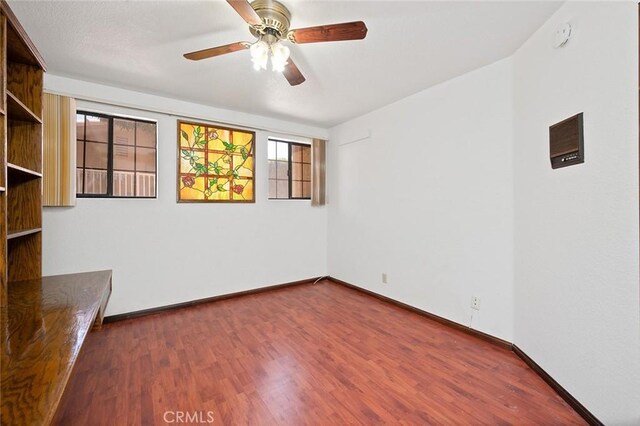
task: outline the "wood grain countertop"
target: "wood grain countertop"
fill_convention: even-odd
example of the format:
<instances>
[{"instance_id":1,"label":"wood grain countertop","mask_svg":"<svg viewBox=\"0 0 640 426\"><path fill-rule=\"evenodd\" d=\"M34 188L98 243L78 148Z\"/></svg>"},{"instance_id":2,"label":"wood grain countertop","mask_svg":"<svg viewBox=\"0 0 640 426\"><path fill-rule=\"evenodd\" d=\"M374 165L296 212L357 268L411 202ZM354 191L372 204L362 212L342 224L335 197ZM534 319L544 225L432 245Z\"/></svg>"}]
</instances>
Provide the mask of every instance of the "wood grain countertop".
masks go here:
<instances>
[{"instance_id":1,"label":"wood grain countertop","mask_svg":"<svg viewBox=\"0 0 640 426\"><path fill-rule=\"evenodd\" d=\"M111 291L111 270L44 277L38 279L9 283L7 305L2 307L1 322L2 361L1 366L1 425L45 425L51 422L85 338L96 322L101 323L107 301Z\"/></svg>"}]
</instances>

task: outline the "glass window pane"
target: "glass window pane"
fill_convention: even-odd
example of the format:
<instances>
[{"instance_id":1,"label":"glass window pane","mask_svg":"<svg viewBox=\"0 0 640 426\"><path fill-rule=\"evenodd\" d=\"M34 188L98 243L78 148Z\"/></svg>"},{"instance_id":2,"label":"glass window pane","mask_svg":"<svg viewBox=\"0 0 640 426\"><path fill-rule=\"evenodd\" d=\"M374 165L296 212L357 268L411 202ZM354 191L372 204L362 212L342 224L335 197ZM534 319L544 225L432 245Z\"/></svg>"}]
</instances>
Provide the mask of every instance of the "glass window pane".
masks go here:
<instances>
[{"instance_id":1,"label":"glass window pane","mask_svg":"<svg viewBox=\"0 0 640 426\"><path fill-rule=\"evenodd\" d=\"M84 132L84 125L85 115L81 114L77 114L76 117L76 138L80 140L83 140L85 135Z\"/></svg>"},{"instance_id":2,"label":"glass window pane","mask_svg":"<svg viewBox=\"0 0 640 426\"><path fill-rule=\"evenodd\" d=\"M84 191L83 184L83 169L81 168L77 168L76 171L76 193L81 195Z\"/></svg>"},{"instance_id":3,"label":"glass window pane","mask_svg":"<svg viewBox=\"0 0 640 426\"><path fill-rule=\"evenodd\" d=\"M134 172L115 171L114 169L113 176L113 196L123 197L132 196L134 195Z\"/></svg>"},{"instance_id":4,"label":"glass window pane","mask_svg":"<svg viewBox=\"0 0 640 426\"><path fill-rule=\"evenodd\" d=\"M292 180L302 180L302 164L300 163L293 163L292 166Z\"/></svg>"},{"instance_id":5,"label":"glass window pane","mask_svg":"<svg viewBox=\"0 0 640 426\"><path fill-rule=\"evenodd\" d=\"M86 118L86 140L96 141L103 142L108 142L108 128L109 120L106 118L87 115Z\"/></svg>"},{"instance_id":6,"label":"glass window pane","mask_svg":"<svg viewBox=\"0 0 640 426\"><path fill-rule=\"evenodd\" d=\"M155 173L151 173L138 172L136 175L136 196L145 197L155 197L155 190L156 192L155 183L156 180Z\"/></svg>"},{"instance_id":7,"label":"glass window pane","mask_svg":"<svg viewBox=\"0 0 640 426\"><path fill-rule=\"evenodd\" d=\"M288 161L289 154L288 153L288 148L289 144L287 143L281 142L277 142L277 159L280 160L286 160Z\"/></svg>"},{"instance_id":8,"label":"glass window pane","mask_svg":"<svg viewBox=\"0 0 640 426\"><path fill-rule=\"evenodd\" d=\"M114 137L114 144L131 145L135 145L135 129L136 123L130 120L114 119L113 127Z\"/></svg>"},{"instance_id":9,"label":"glass window pane","mask_svg":"<svg viewBox=\"0 0 640 426\"><path fill-rule=\"evenodd\" d=\"M277 179L283 179L287 180L288 178L288 163L284 161L278 161L277 164Z\"/></svg>"},{"instance_id":10,"label":"glass window pane","mask_svg":"<svg viewBox=\"0 0 640 426\"><path fill-rule=\"evenodd\" d=\"M268 143L268 159L273 160L274 160L277 158L276 153L276 143L275 141L269 140Z\"/></svg>"},{"instance_id":11,"label":"glass window pane","mask_svg":"<svg viewBox=\"0 0 640 426\"><path fill-rule=\"evenodd\" d=\"M156 163L155 154L156 150L152 148L136 148L136 169L139 171L155 172L156 168Z\"/></svg>"},{"instance_id":12,"label":"glass window pane","mask_svg":"<svg viewBox=\"0 0 640 426\"><path fill-rule=\"evenodd\" d=\"M292 197L297 198L302 197L302 182L300 181L293 181L292 184Z\"/></svg>"},{"instance_id":13,"label":"glass window pane","mask_svg":"<svg viewBox=\"0 0 640 426\"><path fill-rule=\"evenodd\" d=\"M79 167L83 167L84 165L84 142L80 141L77 141L76 158L76 166Z\"/></svg>"},{"instance_id":14,"label":"glass window pane","mask_svg":"<svg viewBox=\"0 0 640 426\"><path fill-rule=\"evenodd\" d=\"M156 197L157 141L157 123L140 122L135 119L109 116L103 117L98 114L81 112L76 114L76 129L77 135L76 150L76 186L78 194L84 194L119 197ZM106 170L112 164L113 170ZM108 158L111 151L112 158Z\"/></svg>"},{"instance_id":15,"label":"glass window pane","mask_svg":"<svg viewBox=\"0 0 640 426\"><path fill-rule=\"evenodd\" d=\"M92 168L97 168L106 169L108 161L108 145L104 143L97 143L87 142L85 146L86 153L85 154L86 162L85 167Z\"/></svg>"},{"instance_id":16,"label":"glass window pane","mask_svg":"<svg viewBox=\"0 0 640 426\"><path fill-rule=\"evenodd\" d=\"M135 154L134 147L123 146L119 145L114 145L113 150L113 166L114 170L134 170L135 160Z\"/></svg>"},{"instance_id":17,"label":"glass window pane","mask_svg":"<svg viewBox=\"0 0 640 426\"><path fill-rule=\"evenodd\" d=\"M311 196L311 183L309 182L303 182L302 186L303 188L303 197L306 198L310 198Z\"/></svg>"},{"instance_id":18,"label":"glass window pane","mask_svg":"<svg viewBox=\"0 0 640 426\"><path fill-rule=\"evenodd\" d=\"M297 162L301 162L302 160L302 151L303 147L295 145L291 145L291 151L292 161Z\"/></svg>"},{"instance_id":19,"label":"glass window pane","mask_svg":"<svg viewBox=\"0 0 640 426\"><path fill-rule=\"evenodd\" d=\"M289 198L289 196L288 181L279 181L281 180L277 181L277 198Z\"/></svg>"},{"instance_id":20,"label":"glass window pane","mask_svg":"<svg viewBox=\"0 0 640 426\"><path fill-rule=\"evenodd\" d=\"M156 147L156 124L152 123L136 122L136 145L154 148Z\"/></svg>"},{"instance_id":21,"label":"glass window pane","mask_svg":"<svg viewBox=\"0 0 640 426\"><path fill-rule=\"evenodd\" d=\"M269 182L269 192L268 197L271 198L277 198L277 181L273 179L270 179Z\"/></svg>"},{"instance_id":22,"label":"glass window pane","mask_svg":"<svg viewBox=\"0 0 640 426\"><path fill-rule=\"evenodd\" d=\"M302 161L306 163L310 163L311 161L311 150L310 146L304 146L302 150Z\"/></svg>"},{"instance_id":23,"label":"glass window pane","mask_svg":"<svg viewBox=\"0 0 640 426\"><path fill-rule=\"evenodd\" d=\"M303 167L303 180L308 181L312 180L311 179L311 165L309 164L304 164Z\"/></svg>"},{"instance_id":24,"label":"glass window pane","mask_svg":"<svg viewBox=\"0 0 640 426\"><path fill-rule=\"evenodd\" d=\"M85 169L84 184L84 194L107 194L107 171L105 170Z\"/></svg>"},{"instance_id":25,"label":"glass window pane","mask_svg":"<svg viewBox=\"0 0 640 426\"><path fill-rule=\"evenodd\" d=\"M276 177L276 161L270 160L269 161L269 179L275 179Z\"/></svg>"}]
</instances>

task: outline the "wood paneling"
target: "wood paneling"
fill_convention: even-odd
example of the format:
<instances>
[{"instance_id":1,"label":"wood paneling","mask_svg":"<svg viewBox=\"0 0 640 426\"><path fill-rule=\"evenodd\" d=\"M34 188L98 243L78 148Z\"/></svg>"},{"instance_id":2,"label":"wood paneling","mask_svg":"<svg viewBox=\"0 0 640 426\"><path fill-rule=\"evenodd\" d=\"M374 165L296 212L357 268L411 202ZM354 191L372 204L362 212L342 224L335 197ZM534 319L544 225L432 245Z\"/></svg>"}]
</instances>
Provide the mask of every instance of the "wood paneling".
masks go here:
<instances>
[{"instance_id":1,"label":"wood paneling","mask_svg":"<svg viewBox=\"0 0 640 426\"><path fill-rule=\"evenodd\" d=\"M229 425L244 424L469 424L573 425L585 423L543 380L512 352L406 310L326 280L315 285L309 284L216 302L105 325L101 332L89 335L56 417L55 425L165 424L164 412L177 411L213 415L215 424Z\"/></svg>"},{"instance_id":2,"label":"wood paneling","mask_svg":"<svg viewBox=\"0 0 640 426\"><path fill-rule=\"evenodd\" d=\"M2 425L32 425L49 424L53 416L86 335L94 323L101 301L110 289L111 271L56 276L21 282L14 282L9 285L8 300L8 315L2 317L2 339L1 388L2 392L1 421Z\"/></svg>"}]
</instances>

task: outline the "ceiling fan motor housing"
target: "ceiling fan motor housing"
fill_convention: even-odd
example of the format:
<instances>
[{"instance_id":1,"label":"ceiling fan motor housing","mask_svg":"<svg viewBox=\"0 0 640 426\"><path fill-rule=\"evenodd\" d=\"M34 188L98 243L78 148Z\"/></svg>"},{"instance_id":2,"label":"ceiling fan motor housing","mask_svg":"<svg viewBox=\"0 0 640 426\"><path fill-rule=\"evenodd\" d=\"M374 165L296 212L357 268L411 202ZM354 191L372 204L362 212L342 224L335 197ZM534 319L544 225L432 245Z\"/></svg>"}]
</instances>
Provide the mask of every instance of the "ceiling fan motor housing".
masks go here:
<instances>
[{"instance_id":1,"label":"ceiling fan motor housing","mask_svg":"<svg viewBox=\"0 0 640 426\"><path fill-rule=\"evenodd\" d=\"M263 23L263 27L250 27L250 31L254 36L259 38L267 33L275 36L279 39L285 39L289 30L291 15L288 9L280 2L273 0L256 0L251 3L251 6L261 18Z\"/></svg>"}]
</instances>

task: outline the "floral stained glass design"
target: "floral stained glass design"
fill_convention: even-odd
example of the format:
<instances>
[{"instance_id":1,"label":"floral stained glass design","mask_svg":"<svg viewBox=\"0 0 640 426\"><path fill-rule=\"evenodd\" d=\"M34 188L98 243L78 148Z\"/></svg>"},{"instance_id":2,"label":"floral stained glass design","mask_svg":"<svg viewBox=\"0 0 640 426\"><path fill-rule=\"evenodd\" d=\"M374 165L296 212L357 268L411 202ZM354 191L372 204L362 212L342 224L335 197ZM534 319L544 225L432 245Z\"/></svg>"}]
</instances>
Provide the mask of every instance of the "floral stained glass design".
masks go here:
<instances>
[{"instance_id":1,"label":"floral stained glass design","mask_svg":"<svg viewBox=\"0 0 640 426\"><path fill-rule=\"evenodd\" d=\"M242 130L226 128L204 124L179 121L178 142L179 146L178 173L178 202L254 202L254 167L255 133Z\"/></svg>"}]
</instances>

